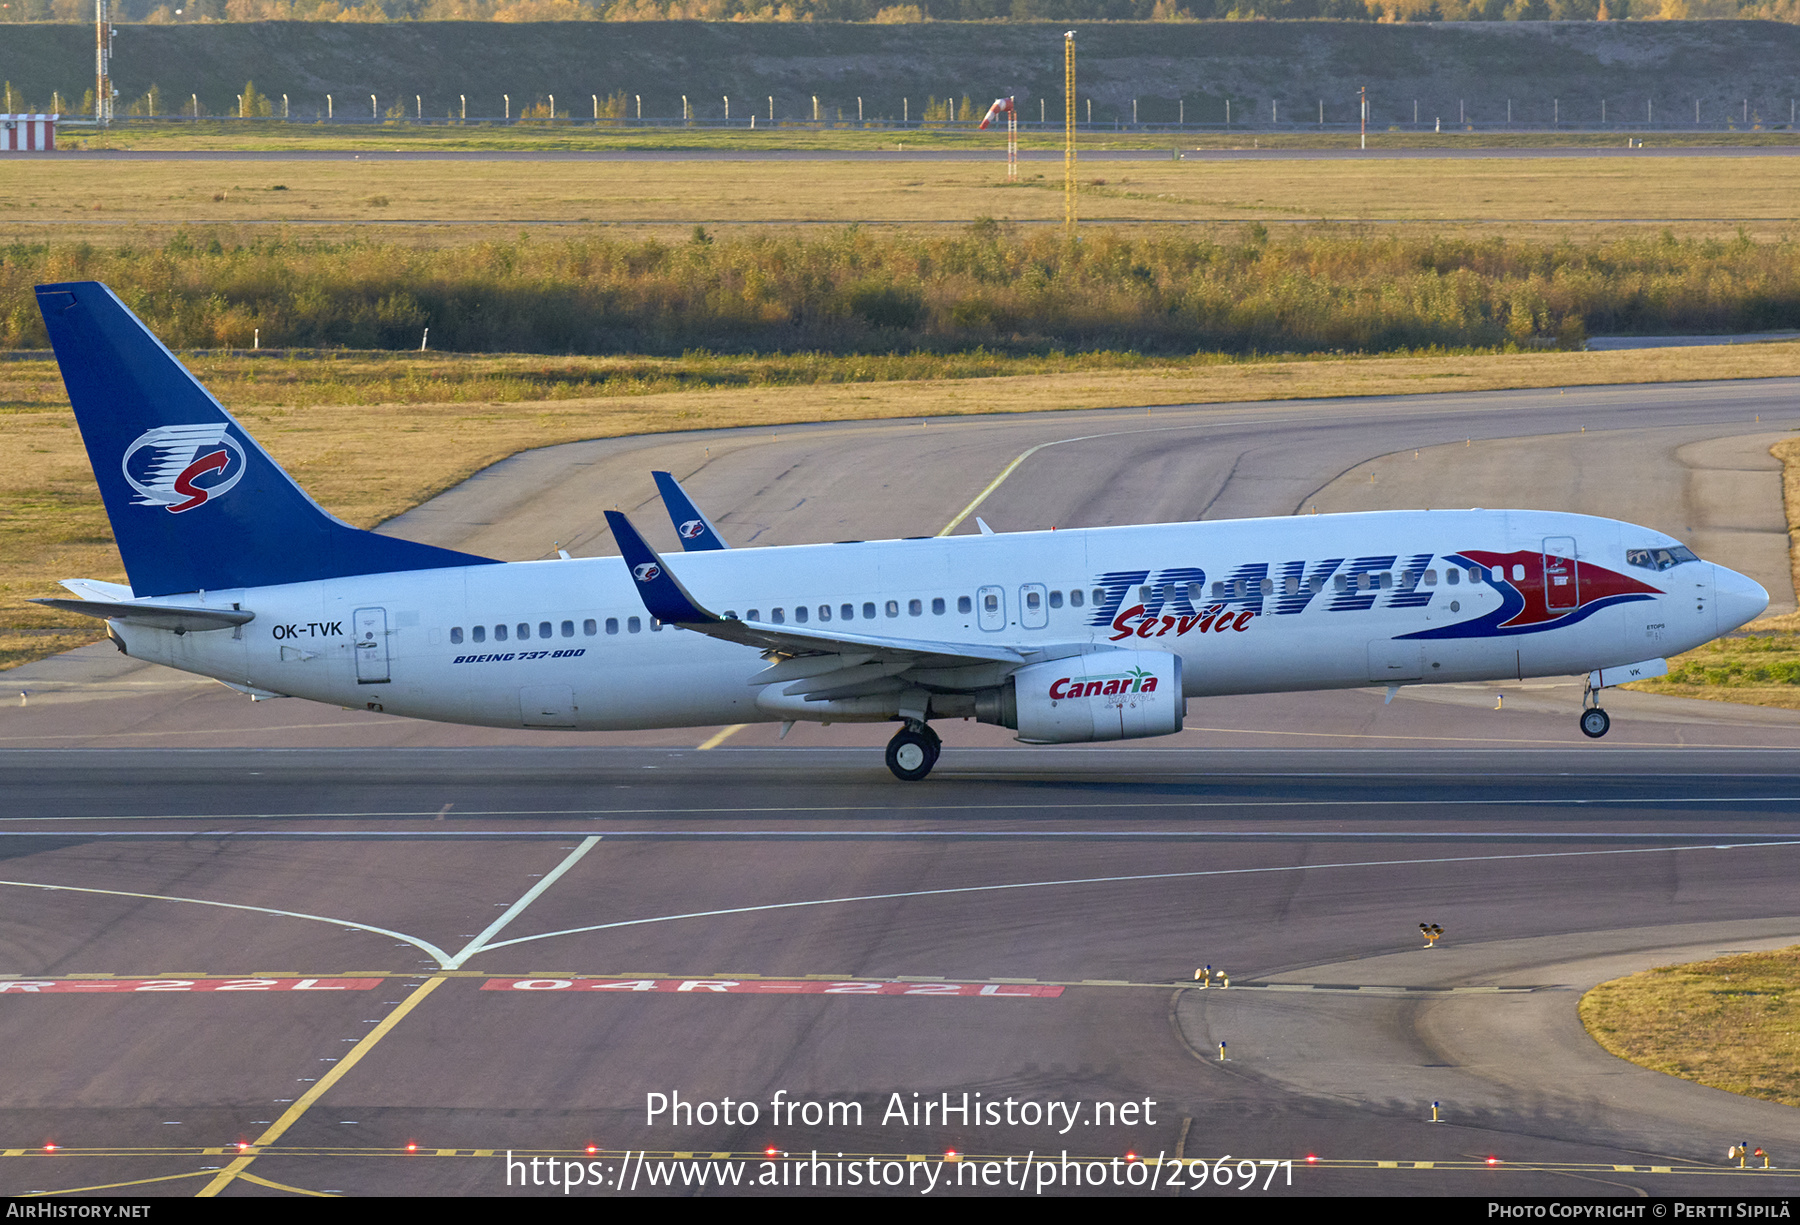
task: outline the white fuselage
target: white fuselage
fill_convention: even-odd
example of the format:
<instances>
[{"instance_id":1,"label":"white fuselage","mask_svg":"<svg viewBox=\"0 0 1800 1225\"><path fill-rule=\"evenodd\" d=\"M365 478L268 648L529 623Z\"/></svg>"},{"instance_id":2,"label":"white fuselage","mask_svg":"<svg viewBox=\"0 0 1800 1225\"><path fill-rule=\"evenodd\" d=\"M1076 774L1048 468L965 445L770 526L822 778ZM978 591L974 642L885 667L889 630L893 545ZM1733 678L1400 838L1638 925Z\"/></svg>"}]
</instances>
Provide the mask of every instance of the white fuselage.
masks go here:
<instances>
[{"instance_id":1,"label":"white fuselage","mask_svg":"<svg viewBox=\"0 0 1800 1225\"><path fill-rule=\"evenodd\" d=\"M1186 696L1563 675L1667 656L1704 643L1760 611L1733 591L1756 584L1701 560L1659 571L1627 564L1626 550L1674 542L1651 530L1588 516L1522 511L1420 511L1190 523L675 554L668 564L699 603L747 619L821 629L1068 654L1122 648L1180 653ZM756 649L653 623L619 557L422 570L166 598L167 603L250 610L246 626L181 634L114 622L129 653L251 690L428 719L481 725L621 729L739 723L796 716L760 705L751 678L768 665Z\"/></svg>"}]
</instances>

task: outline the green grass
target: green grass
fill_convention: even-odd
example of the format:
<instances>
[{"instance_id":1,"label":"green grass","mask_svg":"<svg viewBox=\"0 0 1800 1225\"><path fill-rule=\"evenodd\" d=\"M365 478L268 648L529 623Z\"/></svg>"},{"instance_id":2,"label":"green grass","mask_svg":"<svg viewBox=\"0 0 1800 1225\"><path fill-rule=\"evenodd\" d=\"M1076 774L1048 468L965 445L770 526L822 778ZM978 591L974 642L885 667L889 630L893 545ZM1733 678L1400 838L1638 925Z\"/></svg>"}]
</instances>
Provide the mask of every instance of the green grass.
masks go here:
<instances>
[{"instance_id":1,"label":"green grass","mask_svg":"<svg viewBox=\"0 0 1800 1225\"><path fill-rule=\"evenodd\" d=\"M1609 1052L1642 1066L1720 1089L1789 1106L1800 1106L1800 946L1767 953L1747 953L1686 965L1662 967L1602 984L1589 991L1580 1002L1580 1016L1590 1035Z\"/></svg>"},{"instance_id":2,"label":"green grass","mask_svg":"<svg viewBox=\"0 0 1800 1225\"><path fill-rule=\"evenodd\" d=\"M432 249L375 241L310 242L280 232L228 245L215 231L182 231L160 245L13 244L0 263L0 348L43 348L47 342L31 288L39 283L86 278L107 281L167 344L189 348L304 347L415 349L426 331L448 351L674 355L692 349L750 354L810 352L869 355L986 350L1024 356L1095 350L1158 354L1453 350L1578 344L1585 333L1728 332L1791 326L1800 315L1800 244L1651 238L1555 244L1421 237L1326 226L1275 236L1255 222L1219 241L1174 228L1138 233L1091 227L1074 243L1058 230L1011 230L990 220L939 233L848 228L812 235L757 233L716 239L698 227L683 242L603 237L500 240Z\"/></svg>"}]
</instances>

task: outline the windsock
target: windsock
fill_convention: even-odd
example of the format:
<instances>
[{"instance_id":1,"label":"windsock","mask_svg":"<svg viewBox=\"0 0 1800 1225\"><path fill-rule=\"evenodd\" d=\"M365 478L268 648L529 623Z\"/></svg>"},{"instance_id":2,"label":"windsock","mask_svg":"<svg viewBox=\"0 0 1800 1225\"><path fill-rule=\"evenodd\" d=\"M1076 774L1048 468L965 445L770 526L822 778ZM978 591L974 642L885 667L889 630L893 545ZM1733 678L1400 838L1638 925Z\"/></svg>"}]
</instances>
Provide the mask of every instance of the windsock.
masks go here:
<instances>
[{"instance_id":1,"label":"windsock","mask_svg":"<svg viewBox=\"0 0 1800 1225\"><path fill-rule=\"evenodd\" d=\"M1017 109L1015 98L1009 97L995 99L984 118L978 126L979 130L985 130L999 117L1010 114L1015 114Z\"/></svg>"}]
</instances>

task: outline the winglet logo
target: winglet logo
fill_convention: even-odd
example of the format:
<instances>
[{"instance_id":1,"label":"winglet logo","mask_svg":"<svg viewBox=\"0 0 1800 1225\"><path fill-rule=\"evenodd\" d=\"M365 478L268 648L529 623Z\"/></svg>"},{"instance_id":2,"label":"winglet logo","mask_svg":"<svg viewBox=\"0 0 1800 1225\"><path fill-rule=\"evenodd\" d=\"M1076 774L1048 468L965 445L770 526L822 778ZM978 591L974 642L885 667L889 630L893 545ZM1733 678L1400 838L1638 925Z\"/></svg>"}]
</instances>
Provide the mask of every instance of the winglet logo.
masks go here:
<instances>
[{"instance_id":1,"label":"winglet logo","mask_svg":"<svg viewBox=\"0 0 1800 1225\"><path fill-rule=\"evenodd\" d=\"M683 522L678 529L679 535L684 539L693 539L702 535L705 530L705 524L700 520L696 519Z\"/></svg>"},{"instance_id":2,"label":"winglet logo","mask_svg":"<svg viewBox=\"0 0 1800 1225\"><path fill-rule=\"evenodd\" d=\"M641 583L649 583L659 576L661 572L660 567L653 563L644 563L635 567L633 571L634 577Z\"/></svg>"},{"instance_id":3,"label":"winglet logo","mask_svg":"<svg viewBox=\"0 0 1800 1225\"><path fill-rule=\"evenodd\" d=\"M160 506L172 513L186 512L228 492L242 477L248 465L241 445L229 435L225 422L206 424L167 426L150 429L138 437L125 452L121 462L122 474L137 494L133 505Z\"/></svg>"}]
</instances>

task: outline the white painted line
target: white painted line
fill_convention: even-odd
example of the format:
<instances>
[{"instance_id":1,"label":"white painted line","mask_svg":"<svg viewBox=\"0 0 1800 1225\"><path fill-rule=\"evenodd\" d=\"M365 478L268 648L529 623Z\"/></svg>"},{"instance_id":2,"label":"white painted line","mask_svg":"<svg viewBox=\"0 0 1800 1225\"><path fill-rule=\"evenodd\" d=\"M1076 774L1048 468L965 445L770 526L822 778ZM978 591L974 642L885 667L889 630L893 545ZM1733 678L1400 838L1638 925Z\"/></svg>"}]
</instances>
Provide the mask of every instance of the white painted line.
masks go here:
<instances>
[{"instance_id":1,"label":"white painted line","mask_svg":"<svg viewBox=\"0 0 1800 1225\"><path fill-rule=\"evenodd\" d=\"M455 969L488 946L489 939L505 928L592 849L601 840L599 836L589 836L564 858L561 863L518 899L501 915L450 959L441 963L445 969Z\"/></svg>"},{"instance_id":2,"label":"white painted line","mask_svg":"<svg viewBox=\"0 0 1800 1225\"><path fill-rule=\"evenodd\" d=\"M249 905L183 897L96 888L0 880L0 886L123 897L201 905L332 924L392 937L417 947L445 965L448 955L432 943L397 931L344 919Z\"/></svg>"},{"instance_id":3,"label":"white painted line","mask_svg":"<svg viewBox=\"0 0 1800 1225\"><path fill-rule=\"evenodd\" d=\"M652 917L578 927L493 943L487 947L492 949L570 935L669 922L763 912L926 897L1148 881L1305 872L1321 870L1560 859L1676 852L1742 849L1765 849L1772 846L1800 846L1800 839L1781 842L1708 847L1670 846L1587 851L1327 863L1094 877L922 890L768 904Z\"/></svg>"},{"instance_id":4,"label":"white painted line","mask_svg":"<svg viewBox=\"0 0 1800 1225\"><path fill-rule=\"evenodd\" d=\"M1695 795L1691 796L1659 794L1636 797L1564 797L1471 798L1467 797L1286 800L1270 800L1251 797L1143 802L1106 802L1100 805L1109 811L1145 811L1205 809L1404 808L1454 806L1459 808L1556 807L1616 808L1635 805L1800 804L1800 794ZM460 810L458 818L543 817L607 818L639 815L690 816L796 813L886 814L898 818L937 812L1094 811L1095 801L1065 803L1023 802L1010 803L736 806L537 810ZM311 819L389 819L436 818L435 811L352 812L108 815L0 818L0 824L108 821L280 821ZM216 829L183 831L194 837L273 836L268 831ZM1472 774L1425 781L1476 781L1489 776Z\"/></svg>"}]
</instances>

